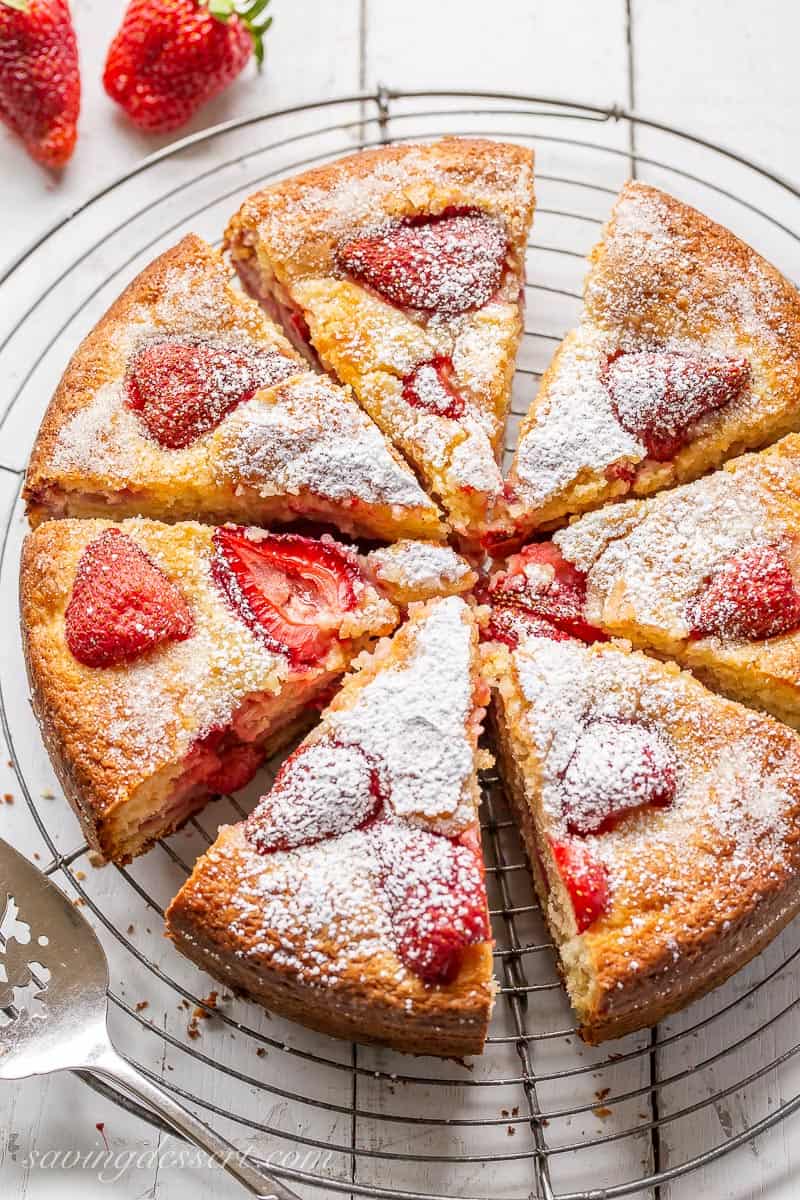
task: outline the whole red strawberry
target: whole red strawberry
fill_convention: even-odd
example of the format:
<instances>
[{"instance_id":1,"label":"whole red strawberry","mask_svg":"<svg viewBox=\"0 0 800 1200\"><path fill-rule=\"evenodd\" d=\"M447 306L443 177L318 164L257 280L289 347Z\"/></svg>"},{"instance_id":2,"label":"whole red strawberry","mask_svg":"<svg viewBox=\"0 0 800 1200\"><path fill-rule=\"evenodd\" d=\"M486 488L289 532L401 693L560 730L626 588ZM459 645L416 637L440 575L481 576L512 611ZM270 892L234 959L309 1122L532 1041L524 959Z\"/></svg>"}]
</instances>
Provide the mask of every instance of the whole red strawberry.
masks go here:
<instances>
[{"instance_id":1,"label":"whole red strawberry","mask_svg":"<svg viewBox=\"0 0 800 1200\"><path fill-rule=\"evenodd\" d=\"M254 50L258 63L263 61L263 36L272 19L259 20L270 0L131 0L108 54L103 79L108 96L120 104L136 126L151 132L166 132L185 124L201 106L228 86L244 68Z\"/></svg>"},{"instance_id":2,"label":"whole red strawberry","mask_svg":"<svg viewBox=\"0 0 800 1200\"><path fill-rule=\"evenodd\" d=\"M0 119L21 138L32 157L51 169L63 167L72 155L76 140L81 90L76 37L66 0L0 0Z\"/></svg>"}]
</instances>

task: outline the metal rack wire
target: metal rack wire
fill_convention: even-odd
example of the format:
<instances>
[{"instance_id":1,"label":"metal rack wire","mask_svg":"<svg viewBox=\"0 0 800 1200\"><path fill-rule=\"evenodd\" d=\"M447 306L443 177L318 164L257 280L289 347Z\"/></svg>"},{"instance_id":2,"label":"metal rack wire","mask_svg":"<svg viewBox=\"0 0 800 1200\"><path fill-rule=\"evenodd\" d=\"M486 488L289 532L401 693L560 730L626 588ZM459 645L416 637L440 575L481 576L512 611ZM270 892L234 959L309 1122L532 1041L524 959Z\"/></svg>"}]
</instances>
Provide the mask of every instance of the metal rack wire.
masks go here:
<instances>
[{"instance_id":1,"label":"metal rack wire","mask_svg":"<svg viewBox=\"0 0 800 1200\"><path fill-rule=\"evenodd\" d=\"M112 959L111 1005L117 1043L145 1072L165 1083L259 1158L275 1145L303 1150L304 1162L271 1159L273 1169L311 1196L345 1194L408 1200L530 1196L551 1200L594 1200L636 1194L658 1195L662 1185L741 1146L800 1108L800 1060L791 1025L800 999L794 976L800 952L799 932L791 927L759 960L714 995L658 1029L594 1051L578 1043L516 834L497 779L484 778L482 819L500 992L486 1053L472 1068L334 1042L263 1014L237 997L203 998L206 981L162 944L159 925L164 905L223 820L245 815L247 799L224 799L130 868L92 871L71 814L47 798L52 781L27 704L18 647L2 661L0 721L48 873L59 878L96 926ZM16 299L0 349L0 375L10 387L0 420L0 502L7 502L0 563L5 629L16 619L15 582L23 526L19 504L22 470L44 406L69 352L125 283L145 262L191 227L216 242L225 219L245 195L266 182L359 147L451 132L521 140L536 147L539 205L528 270L526 327L515 385L508 449L546 361L578 312L583 262L623 178L639 173L717 215L769 254L791 276L800 276L800 193L792 184L734 152L622 110L519 95L381 89L227 123L174 144L107 186L21 253L0 281ZM158 1124L126 1096L85 1077L119 1104ZM190 1012L195 1008L210 1014L200 1031Z\"/></svg>"}]
</instances>

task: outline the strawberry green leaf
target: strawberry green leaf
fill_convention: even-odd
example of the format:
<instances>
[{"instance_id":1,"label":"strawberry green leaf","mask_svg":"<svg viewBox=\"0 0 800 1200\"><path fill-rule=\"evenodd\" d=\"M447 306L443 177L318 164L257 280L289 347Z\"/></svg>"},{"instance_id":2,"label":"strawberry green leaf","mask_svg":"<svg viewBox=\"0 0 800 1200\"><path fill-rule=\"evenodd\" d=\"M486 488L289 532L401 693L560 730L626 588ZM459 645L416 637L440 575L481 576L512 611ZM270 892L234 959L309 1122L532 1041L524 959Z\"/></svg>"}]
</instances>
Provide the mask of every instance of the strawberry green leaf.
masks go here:
<instances>
[{"instance_id":1,"label":"strawberry green leaf","mask_svg":"<svg viewBox=\"0 0 800 1200\"><path fill-rule=\"evenodd\" d=\"M0 2L7 7L17 11L28 12L29 0L0 0Z\"/></svg>"}]
</instances>

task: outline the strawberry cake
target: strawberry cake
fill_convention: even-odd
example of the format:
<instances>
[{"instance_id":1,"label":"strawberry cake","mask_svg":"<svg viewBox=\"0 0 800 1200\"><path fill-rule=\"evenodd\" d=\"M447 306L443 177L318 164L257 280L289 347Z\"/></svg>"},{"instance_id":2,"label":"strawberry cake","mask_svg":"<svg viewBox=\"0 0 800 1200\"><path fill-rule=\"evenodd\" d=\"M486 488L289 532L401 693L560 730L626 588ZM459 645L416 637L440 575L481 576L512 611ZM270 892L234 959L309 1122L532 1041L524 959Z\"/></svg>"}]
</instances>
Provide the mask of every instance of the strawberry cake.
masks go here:
<instances>
[{"instance_id":1,"label":"strawberry cake","mask_svg":"<svg viewBox=\"0 0 800 1200\"><path fill-rule=\"evenodd\" d=\"M244 283L307 356L353 388L361 404L413 466L459 535L468 541L478 540L503 492L499 466L516 352L521 332L526 241L534 209L532 153L517 145L448 137L432 144L383 147L348 157L277 184L249 198L227 228L227 246Z\"/></svg>"},{"instance_id":2,"label":"strawberry cake","mask_svg":"<svg viewBox=\"0 0 800 1200\"><path fill-rule=\"evenodd\" d=\"M240 988L269 1009L324 1032L360 1041L376 1041L404 1051L455 1057L482 1051L493 1000L492 947L478 825L477 742L488 692L478 669L477 631L470 607L457 596L412 606L407 623L371 655L363 655L318 724L283 765L272 788L243 823L223 828L167 911L167 931L182 952L229 987Z\"/></svg>"},{"instance_id":3,"label":"strawberry cake","mask_svg":"<svg viewBox=\"0 0 800 1200\"><path fill-rule=\"evenodd\" d=\"M398 610L368 577L381 569L329 537L317 539L236 526L214 527L192 523L161 524L144 519L110 522L68 519L44 523L26 538L21 565L22 630L35 711L59 778L91 845L116 862L125 863L177 827L213 794L232 791L247 784L266 757L316 717L315 702L329 690L356 654L396 626ZM423 579L416 594L422 598L459 588Z\"/></svg>"},{"instance_id":4,"label":"strawberry cake","mask_svg":"<svg viewBox=\"0 0 800 1200\"><path fill-rule=\"evenodd\" d=\"M51 517L122 517L140 515L163 520L235 521L265 525L305 518L334 525L348 534L381 539L404 537L444 538L446 529L436 504L423 492L414 475L348 391L315 374L251 300L232 287L222 258L199 238L191 234L145 269L131 284L76 351L45 416L30 461L24 492L32 525Z\"/></svg>"},{"instance_id":5,"label":"strawberry cake","mask_svg":"<svg viewBox=\"0 0 800 1200\"><path fill-rule=\"evenodd\" d=\"M628 494L643 495L695 478L742 451L764 445L800 427L800 294L771 266L729 232L690 207L650 186L630 181L622 190L602 239L591 255L580 325L562 343L521 426L519 441L509 476L506 529L494 531L496 540L561 524L570 516Z\"/></svg>"},{"instance_id":6,"label":"strawberry cake","mask_svg":"<svg viewBox=\"0 0 800 1200\"><path fill-rule=\"evenodd\" d=\"M726 979L768 943L800 908L800 737L777 721L713 694L687 672L616 644L586 644L561 634L528 633L514 647L496 642L487 649L487 668L494 681L493 717L500 768L528 853L538 894L558 951L562 974L585 1041L595 1043L652 1025Z\"/></svg>"},{"instance_id":7,"label":"strawberry cake","mask_svg":"<svg viewBox=\"0 0 800 1200\"><path fill-rule=\"evenodd\" d=\"M554 536L554 553L580 578L583 595L581 614L587 624L689 667L709 686L800 728L800 435L791 434L769 449L730 461L724 468L702 479L648 499L628 501L587 514Z\"/></svg>"}]
</instances>

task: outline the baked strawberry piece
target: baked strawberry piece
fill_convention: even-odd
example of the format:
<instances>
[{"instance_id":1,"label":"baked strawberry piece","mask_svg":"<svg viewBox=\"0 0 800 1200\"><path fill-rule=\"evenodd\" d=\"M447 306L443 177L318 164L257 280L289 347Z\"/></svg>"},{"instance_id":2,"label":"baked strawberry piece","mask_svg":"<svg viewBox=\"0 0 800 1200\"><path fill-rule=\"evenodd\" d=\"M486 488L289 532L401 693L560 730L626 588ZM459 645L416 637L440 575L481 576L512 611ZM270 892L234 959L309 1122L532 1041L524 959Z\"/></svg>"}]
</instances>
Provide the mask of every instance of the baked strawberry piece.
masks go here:
<instances>
[{"instance_id":1,"label":"baked strawberry piece","mask_svg":"<svg viewBox=\"0 0 800 1200\"><path fill-rule=\"evenodd\" d=\"M585 579L584 618L609 634L686 666L716 690L770 713L796 728L800 723L800 435L789 435L769 449L734 459L718 472L651 498L612 505L584 516L553 536L564 557Z\"/></svg>"},{"instance_id":2,"label":"baked strawberry piece","mask_svg":"<svg viewBox=\"0 0 800 1200\"><path fill-rule=\"evenodd\" d=\"M609 359L602 372L602 380L611 398L612 411L622 427L643 443L649 458L666 463L691 439L698 421L707 414L723 408L745 394L751 383L750 365L745 357L716 358L709 355L686 354L663 351L618 352Z\"/></svg>"},{"instance_id":3,"label":"baked strawberry piece","mask_svg":"<svg viewBox=\"0 0 800 1200\"><path fill-rule=\"evenodd\" d=\"M408 622L350 674L314 729L281 768L274 785L245 822L224 829L167 910L168 932L182 952L229 985L242 988L268 1008L323 1031L361 1041L378 1041L402 1050L456 1056L481 1051L491 1006L491 939L478 825L477 744L486 696L478 665L477 632L470 607L456 596L411 606Z\"/></svg>"},{"instance_id":4,"label":"baked strawberry piece","mask_svg":"<svg viewBox=\"0 0 800 1200\"><path fill-rule=\"evenodd\" d=\"M728 231L692 208L653 187L632 180L623 187L599 242L591 253L580 321L560 345L524 418L510 472L505 520L499 520L495 536L522 535L563 524L570 515L590 510L628 494L642 497L699 477L741 451L758 448L800 426L800 294L779 272Z\"/></svg>"},{"instance_id":5,"label":"baked strawberry piece","mask_svg":"<svg viewBox=\"0 0 800 1200\"><path fill-rule=\"evenodd\" d=\"M507 236L502 225L486 213L477 211L423 216L390 226L371 235L346 240L339 248L337 258L342 270L368 286L395 305L449 316L483 307L500 287L508 248Z\"/></svg>"},{"instance_id":6,"label":"baked strawberry piece","mask_svg":"<svg viewBox=\"0 0 800 1200\"><path fill-rule=\"evenodd\" d=\"M79 561L70 600L64 615L66 643L75 658L88 667L106 667L132 660L164 642L189 638L193 628L192 614L179 588L157 567L128 535L113 526L88 544Z\"/></svg>"},{"instance_id":7,"label":"baked strawberry piece","mask_svg":"<svg viewBox=\"0 0 800 1200\"><path fill-rule=\"evenodd\" d=\"M484 596L492 611L491 621L487 631L487 638L495 637L512 644L528 630L555 638L576 637L588 643L606 640L606 635L587 621L585 615L586 577L563 557L558 547L552 542L533 543L509 558L505 569L495 572L489 579Z\"/></svg>"},{"instance_id":8,"label":"baked strawberry piece","mask_svg":"<svg viewBox=\"0 0 800 1200\"><path fill-rule=\"evenodd\" d=\"M783 635L800 628L800 596L786 558L775 545L758 545L742 551L723 562L690 603L688 617L693 637L717 636L722 638L756 641Z\"/></svg>"},{"instance_id":9,"label":"baked strawberry piece","mask_svg":"<svg viewBox=\"0 0 800 1200\"><path fill-rule=\"evenodd\" d=\"M350 386L361 404L411 464L464 543L477 545L504 493L499 466L516 351L521 331L526 240L533 213L532 155L520 146L469 139L448 138L428 145L399 145L366 151L277 184L250 198L228 227L227 244L246 288L283 324L290 339L313 361Z\"/></svg>"},{"instance_id":10,"label":"baked strawberry piece","mask_svg":"<svg viewBox=\"0 0 800 1200\"><path fill-rule=\"evenodd\" d=\"M277 351L258 349L254 346L219 343L210 338L177 337L158 340L143 346L133 357L126 382L128 407L139 413L148 432L161 446L171 449L183 449L217 426L236 407L262 389L270 388L297 373L297 361Z\"/></svg>"},{"instance_id":11,"label":"baked strawberry piece","mask_svg":"<svg viewBox=\"0 0 800 1200\"><path fill-rule=\"evenodd\" d=\"M560 956L562 973L584 1038L594 1043L652 1025L724 979L761 949L799 908L800 858L794 819L800 797L800 737L778 722L707 690L689 673L613 642L588 646L576 640L529 637L513 650L499 644L487 653L486 666L493 688L493 722L500 769L533 869L542 908Z\"/></svg>"},{"instance_id":12,"label":"baked strawberry piece","mask_svg":"<svg viewBox=\"0 0 800 1200\"><path fill-rule=\"evenodd\" d=\"M348 392L311 370L255 304L234 287L221 256L192 234L151 264L131 284L76 351L45 416L29 463L25 491L30 522L67 516L121 517L139 515L170 521L200 519L216 525L229 521L267 526L306 520L340 528L349 535L384 541L401 537L443 540L447 531L438 509L390 443Z\"/></svg>"},{"instance_id":13,"label":"baked strawberry piece","mask_svg":"<svg viewBox=\"0 0 800 1200\"><path fill-rule=\"evenodd\" d=\"M400 614L368 579L356 554L329 538L317 540L232 527L218 529L191 523L168 525L137 519L117 525L92 520L48 522L28 537L23 554L21 581L24 636L35 707L57 772L93 847L123 863L178 826L213 794L244 787L270 752L317 719L316 701L332 687L355 655L393 628Z\"/></svg>"}]
</instances>

